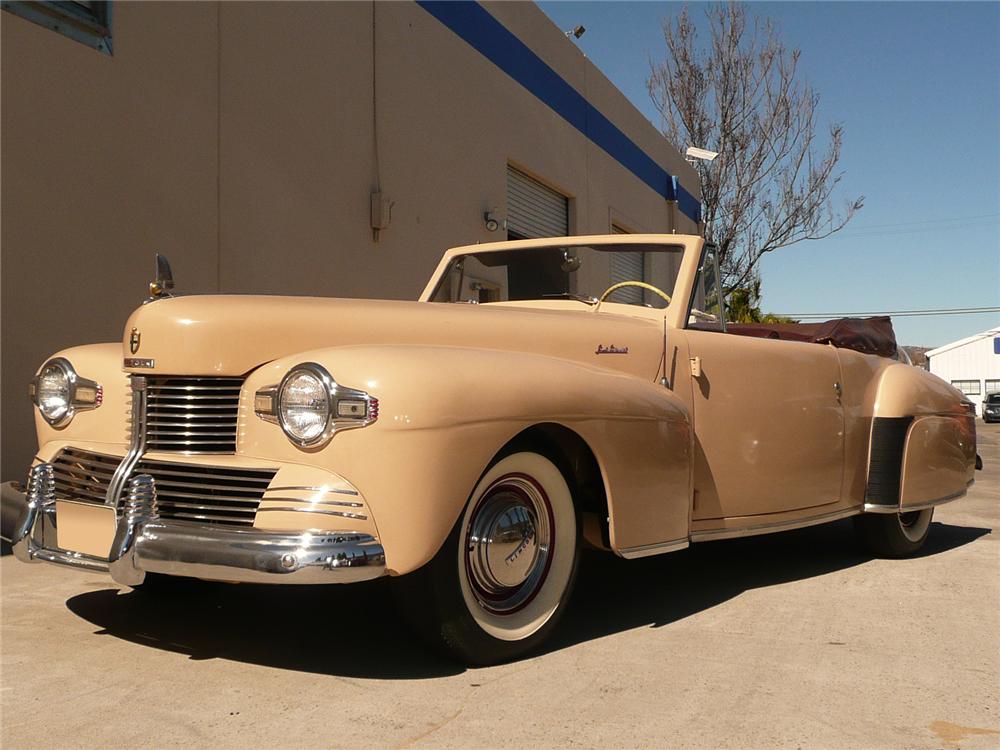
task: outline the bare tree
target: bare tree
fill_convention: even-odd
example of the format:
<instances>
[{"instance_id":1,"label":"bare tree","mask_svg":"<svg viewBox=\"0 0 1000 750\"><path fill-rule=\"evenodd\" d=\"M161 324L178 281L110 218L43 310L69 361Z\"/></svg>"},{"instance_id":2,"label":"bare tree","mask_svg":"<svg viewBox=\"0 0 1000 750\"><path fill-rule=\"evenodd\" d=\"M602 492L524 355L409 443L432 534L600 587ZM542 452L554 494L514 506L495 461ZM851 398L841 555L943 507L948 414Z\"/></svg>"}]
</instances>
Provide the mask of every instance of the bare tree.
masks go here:
<instances>
[{"instance_id":1,"label":"bare tree","mask_svg":"<svg viewBox=\"0 0 1000 750\"><path fill-rule=\"evenodd\" d=\"M819 96L796 76L800 53L798 49L786 50L770 21L753 18L749 27L744 5L734 2L712 6L706 13L710 37L708 45L702 45L686 8L675 19L663 21L663 33L668 53L663 62L652 62L648 90L662 118L665 135L680 151L691 145L720 152L715 161L696 163L701 181L706 237L718 245L723 280L727 291L748 287L757 275L759 262L766 253L806 240L823 238L843 228L864 203L862 196L837 209L830 200L843 174L836 171L841 152L843 129L838 123L831 126L823 154L818 152L816 114Z\"/></svg>"}]
</instances>

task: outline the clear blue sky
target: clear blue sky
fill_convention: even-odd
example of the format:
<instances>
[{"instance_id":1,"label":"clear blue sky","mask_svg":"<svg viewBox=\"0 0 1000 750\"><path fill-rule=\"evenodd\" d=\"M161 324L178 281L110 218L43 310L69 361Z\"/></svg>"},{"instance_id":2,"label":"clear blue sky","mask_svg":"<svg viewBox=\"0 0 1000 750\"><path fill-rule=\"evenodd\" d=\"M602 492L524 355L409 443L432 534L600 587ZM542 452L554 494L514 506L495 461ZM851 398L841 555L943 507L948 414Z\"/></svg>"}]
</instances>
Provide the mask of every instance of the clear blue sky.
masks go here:
<instances>
[{"instance_id":1,"label":"clear blue sky","mask_svg":"<svg viewBox=\"0 0 1000 750\"><path fill-rule=\"evenodd\" d=\"M791 313L982 307L1000 305L1000 3L761 2L749 4L749 12L773 18L786 45L802 49L800 71L821 95L820 123L841 122L845 127L842 198L865 195L865 207L839 235L777 251L762 263L764 310ZM540 2L540 7L564 30L581 23L588 29L577 45L653 123L659 118L647 95L648 59L665 55L660 21L680 11L681 4L654 2ZM1000 314L894 318L898 341L902 344L936 346L1000 324ZM691 15L701 24L704 4L690 3Z\"/></svg>"}]
</instances>

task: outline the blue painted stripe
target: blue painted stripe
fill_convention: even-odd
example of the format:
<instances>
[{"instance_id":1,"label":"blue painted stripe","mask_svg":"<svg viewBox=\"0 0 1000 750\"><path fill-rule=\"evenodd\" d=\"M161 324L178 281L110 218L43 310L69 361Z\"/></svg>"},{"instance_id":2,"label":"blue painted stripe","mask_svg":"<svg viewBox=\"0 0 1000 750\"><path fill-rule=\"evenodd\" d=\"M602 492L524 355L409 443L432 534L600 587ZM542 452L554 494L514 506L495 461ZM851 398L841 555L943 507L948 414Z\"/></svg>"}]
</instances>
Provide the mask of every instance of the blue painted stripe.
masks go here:
<instances>
[{"instance_id":1,"label":"blue painted stripe","mask_svg":"<svg viewBox=\"0 0 1000 750\"><path fill-rule=\"evenodd\" d=\"M665 199L677 201L679 210L693 221L698 222L700 217L700 203L696 198L536 54L481 6L477 1L417 0L418 4L511 77Z\"/></svg>"}]
</instances>

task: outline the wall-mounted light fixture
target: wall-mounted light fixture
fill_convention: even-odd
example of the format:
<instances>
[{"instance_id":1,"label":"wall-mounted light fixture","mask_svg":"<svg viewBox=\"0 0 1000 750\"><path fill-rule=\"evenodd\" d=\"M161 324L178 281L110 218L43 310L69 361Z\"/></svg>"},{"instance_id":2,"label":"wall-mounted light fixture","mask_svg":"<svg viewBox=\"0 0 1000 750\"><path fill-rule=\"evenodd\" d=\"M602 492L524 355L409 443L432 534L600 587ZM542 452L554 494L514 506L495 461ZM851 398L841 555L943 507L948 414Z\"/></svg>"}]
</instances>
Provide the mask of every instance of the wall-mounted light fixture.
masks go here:
<instances>
[{"instance_id":1,"label":"wall-mounted light fixture","mask_svg":"<svg viewBox=\"0 0 1000 750\"><path fill-rule=\"evenodd\" d=\"M490 232L494 232L501 228L506 229L507 224L506 219L502 219L496 216L493 210L483 213L483 218L486 230Z\"/></svg>"},{"instance_id":2,"label":"wall-mounted light fixture","mask_svg":"<svg viewBox=\"0 0 1000 750\"><path fill-rule=\"evenodd\" d=\"M713 161L720 153L708 150L694 147L687 147L685 154L689 162L693 162L696 160L701 160L709 162Z\"/></svg>"}]
</instances>

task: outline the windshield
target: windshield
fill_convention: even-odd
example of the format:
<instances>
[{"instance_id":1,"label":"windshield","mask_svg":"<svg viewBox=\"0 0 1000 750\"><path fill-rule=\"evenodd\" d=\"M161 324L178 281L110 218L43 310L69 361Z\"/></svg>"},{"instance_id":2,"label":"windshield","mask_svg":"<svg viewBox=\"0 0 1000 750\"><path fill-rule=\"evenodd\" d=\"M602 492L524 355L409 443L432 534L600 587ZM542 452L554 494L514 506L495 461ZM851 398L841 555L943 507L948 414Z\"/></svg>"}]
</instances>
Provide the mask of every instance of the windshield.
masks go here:
<instances>
[{"instance_id":1,"label":"windshield","mask_svg":"<svg viewBox=\"0 0 1000 750\"><path fill-rule=\"evenodd\" d=\"M672 295L683 253L683 246L635 244L611 244L597 246L573 245L476 253L456 257L450 263L431 298L435 302L461 302L482 303L552 299L574 299L594 304L605 295L608 302L664 308ZM623 285L609 292L616 284Z\"/></svg>"}]
</instances>

